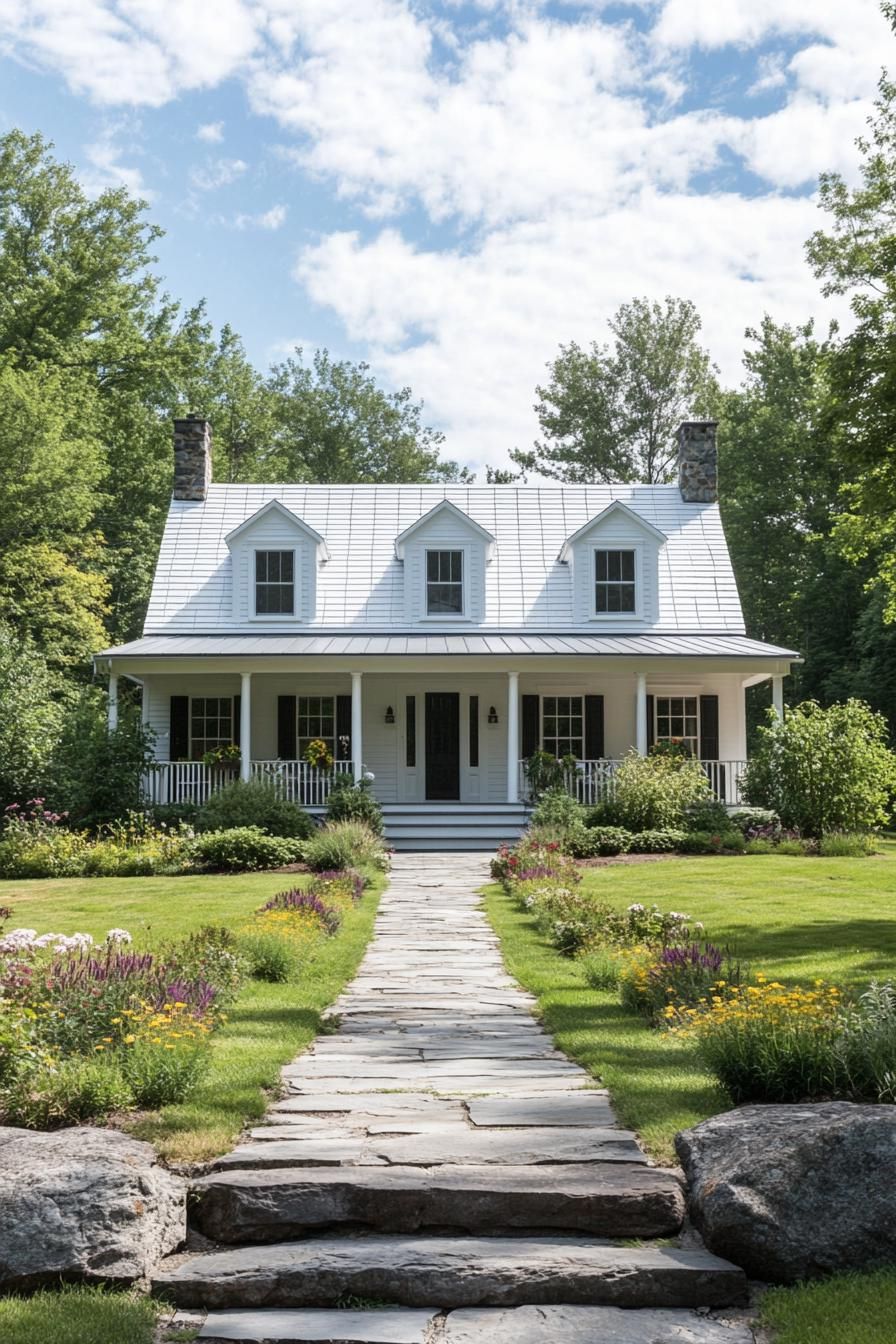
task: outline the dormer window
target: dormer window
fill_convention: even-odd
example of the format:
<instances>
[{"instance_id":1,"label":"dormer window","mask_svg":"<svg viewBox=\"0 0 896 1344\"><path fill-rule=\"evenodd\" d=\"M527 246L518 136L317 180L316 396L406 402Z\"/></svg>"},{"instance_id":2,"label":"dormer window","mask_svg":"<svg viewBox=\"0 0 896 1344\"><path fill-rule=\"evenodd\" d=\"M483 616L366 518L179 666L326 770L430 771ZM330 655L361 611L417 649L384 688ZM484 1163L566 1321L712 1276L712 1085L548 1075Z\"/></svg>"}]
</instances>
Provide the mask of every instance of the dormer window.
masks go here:
<instances>
[{"instance_id":1,"label":"dormer window","mask_svg":"<svg viewBox=\"0 0 896 1344\"><path fill-rule=\"evenodd\" d=\"M426 615L464 615L463 584L463 550L428 550L426 554Z\"/></svg>"},{"instance_id":2,"label":"dormer window","mask_svg":"<svg viewBox=\"0 0 896 1344\"><path fill-rule=\"evenodd\" d=\"M600 549L595 549L595 611L597 615L636 613L636 553L634 549Z\"/></svg>"},{"instance_id":3,"label":"dormer window","mask_svg":"<svg viewBox=\"0 0 896 1344\"><path fill-rule=\"evenodd\" d=\"M255 615L295 615L295 550L256 550L255 555Z\"/></svg>"}]
</instances>

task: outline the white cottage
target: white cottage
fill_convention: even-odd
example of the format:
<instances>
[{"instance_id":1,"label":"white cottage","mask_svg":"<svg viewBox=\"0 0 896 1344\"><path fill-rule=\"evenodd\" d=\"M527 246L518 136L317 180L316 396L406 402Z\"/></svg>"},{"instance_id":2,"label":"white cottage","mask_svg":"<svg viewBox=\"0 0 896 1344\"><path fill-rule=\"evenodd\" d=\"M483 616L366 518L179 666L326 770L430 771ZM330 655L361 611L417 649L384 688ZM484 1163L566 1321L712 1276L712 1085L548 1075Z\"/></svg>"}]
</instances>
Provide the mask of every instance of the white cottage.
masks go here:
<instances>
[{"instance_id":1,"label":"white cottage","mask_svg":"<svg viewBox=\"0 0 896 1344\"><path fill-rule=\"evenodd\" d=\"M679 739L703 762L717 795L729 804L738 800L738 775L746 755L745 688L770 678L778 712L794 652L748 639L717 504L715 423L691 421L680 428L678 485L212 485L209 424L193 417L175 423L175 486L142 637L98 656L110 679L110 718L115 721L120 676L141 684L144 720L155 730L157 762L146 792L157 802L201 801L227 774L202 759L217 747L238 744L242 778L271 777L295 800L312 808L324 805L332 775L304 759L309 741L324 740L339 770L371 774L395 845L489 844L512 833L525 817L526 761L537 748L578 760L568 786L587 802L601 797L621 756L664 739Z\"/></svg>"}]
</instances>

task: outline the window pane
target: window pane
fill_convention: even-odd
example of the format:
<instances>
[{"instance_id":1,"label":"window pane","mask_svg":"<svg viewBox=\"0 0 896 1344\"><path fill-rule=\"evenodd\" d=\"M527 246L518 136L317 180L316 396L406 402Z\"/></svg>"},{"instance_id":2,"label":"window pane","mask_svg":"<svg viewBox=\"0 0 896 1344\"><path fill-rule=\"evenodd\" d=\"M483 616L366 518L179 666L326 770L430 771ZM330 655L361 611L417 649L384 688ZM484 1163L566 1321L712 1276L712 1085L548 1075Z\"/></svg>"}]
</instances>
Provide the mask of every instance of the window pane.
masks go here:
<instances>
[{"instance_id":1,"label":"window pane","mask_svg":"<svg viewBox=\"0 0 896 1344\"><path fill-rule=\"evenodd\" d=\"M427 551L427 614L463 614L463 553L459 551Z\"/></svg>"}]
</instances>

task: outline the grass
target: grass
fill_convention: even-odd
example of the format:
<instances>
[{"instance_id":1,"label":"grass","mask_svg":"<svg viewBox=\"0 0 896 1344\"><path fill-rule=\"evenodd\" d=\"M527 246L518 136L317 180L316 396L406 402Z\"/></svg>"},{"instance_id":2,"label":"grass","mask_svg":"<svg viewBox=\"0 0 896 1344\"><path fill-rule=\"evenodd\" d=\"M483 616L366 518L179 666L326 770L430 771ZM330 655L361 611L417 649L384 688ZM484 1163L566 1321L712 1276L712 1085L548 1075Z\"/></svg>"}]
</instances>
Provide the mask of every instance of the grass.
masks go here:
<instances>
[{"instance_id":1,"label":"grass","mask_svg":"<svg viewBox=\"0 0 896 1344\"><path fill-rule=\"evenodd\" d=\"M346 912L339 934L318 944L298 983L277 984L249 981L230 1013L228 1023L213 1036L211 1069L200 1087L185 1102L128 1118L125 1127L138 1137L153 1142L167 1162L202 1162L228 1149L246 1124L261 1117L268 1101L264 1090L276 1084L280 1067L308 1045L319 1032L321 1014L353 974L367 944L384 878L377 872L359 905ZM0 903L13 907L12 925L65 932L85 931L100 939L111 926L127 927L138 946L151 946L210 924L239 926L268 896L306 879L292 875L266 873L225 876L192 876L175 878L73 879L0 883Z\"/></svg>"},{"instance_id":2,"label":"grass","mask_svg":"<svg viewBox=\"0 0 896 1344\"><path fill-rule=\"evenodd\" d=\"M29 1298L6 1297L0 1300L0 1338L4 1344L154 1344L159 1313L159 1305L145 1298L82 1287L72 1287L54 1291L42 1291Z\"/></svg>"},{"instance_id":3,"label":"grass","mask_svg":"<svg viewBox=\"0 0 896 1344\"><path fill-rule=\"evenodd\" d=\"M588 870L581 887L599 899L621 907L637 901L685 911L705 923L707 938L729 947L752 966L786 982L828 977L844 985L860 985L875 977L896 976L896 921L892 920L893 893L896 888L896 856L891 849L885 857L866 859L827 859L767 856L670 860L658 864L622 865ZM500 887L487 889L486 908L501 941L508 968L537 997L544 1022L560 1047L609 1087L622 1124L639 1131L648 1150L660 1161L674 1161L673 1134L731 1105L727 1097L701 1065L692 1046L670 1040L621 1007L617 992L591 989L578 962L561 956Z\"/></svg>"},{"instance_id":4,"label":"grass","mask_svg":"<svg viewBox=\"0 0 896 1344\"><path fill-rule=\"evenodd\" d=\"M760 1314L762 1324L774 1331L775 1344L892 1344L896 1317L896 1270L881 1270L873 1273L840 1275L830 1280L771 1290L762 1299Z\"/></svg>"}]
</instances>

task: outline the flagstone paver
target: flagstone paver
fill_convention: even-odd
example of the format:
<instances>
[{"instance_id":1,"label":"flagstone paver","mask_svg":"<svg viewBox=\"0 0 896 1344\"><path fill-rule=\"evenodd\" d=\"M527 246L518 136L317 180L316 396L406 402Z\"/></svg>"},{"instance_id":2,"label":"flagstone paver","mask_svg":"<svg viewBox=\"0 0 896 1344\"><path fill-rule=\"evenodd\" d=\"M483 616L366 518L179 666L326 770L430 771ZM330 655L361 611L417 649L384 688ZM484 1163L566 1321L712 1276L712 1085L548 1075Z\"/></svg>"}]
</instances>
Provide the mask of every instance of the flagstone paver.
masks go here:
<instances>
[{"instance_id":1,"label":"flagstone paver","mask_svg":"<svg viewBox=\"0 0 896 1344\"><path fill-rule=\"evenodd\" d=\"M742 1344L751 1336L683 1308L710 1308L742 1300L746 1283L741 1270L702 1251L611 1242L674 1235L682 1222L684 1203L680 1174L651 1167L633 1135L619 1127L606 1092L555 1047L534 1016L535 1000L508 975L477 895L488 874L482 855L397 855L369 948L355 978L328 1013L329 1029L283 1072L284 1092L246 1139L195 1183L195 1225L224 1248L184 1258L159 1272L154 1287L181 1306L211 1308L201 1340L357 1341L361 1344L467 1344L479 1338L492 1344L581 1344L593 1338L627 1344ZM388 1311L328 1312L344 1296L382 1299Z\"/></svg>"}]
</instances>

